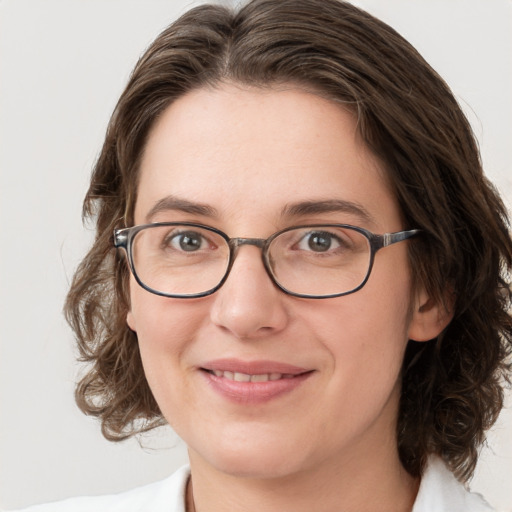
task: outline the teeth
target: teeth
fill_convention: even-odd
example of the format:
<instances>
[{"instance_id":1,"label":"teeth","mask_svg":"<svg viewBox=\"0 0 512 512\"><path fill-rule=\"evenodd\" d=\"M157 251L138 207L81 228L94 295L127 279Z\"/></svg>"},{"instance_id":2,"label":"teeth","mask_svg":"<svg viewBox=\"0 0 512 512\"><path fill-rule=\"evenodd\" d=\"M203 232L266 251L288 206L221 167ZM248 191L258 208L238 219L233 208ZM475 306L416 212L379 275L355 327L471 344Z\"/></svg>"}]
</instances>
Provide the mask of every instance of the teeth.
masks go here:
<instances>
[{"instance_id":1,"label":"teeth","mask_svg":"<svg viewBox=\"0 0 512 512\"><path fill-rule=\"evenodd\" d=\"M270 378L269 374L262 374L260 375L252 375L250 379L252 383L253 382L264 382L270 380Z\"/></svg>"},{"instance_id":2,"label":"teeth","mask_svg":"<svg viewBox=\"0 0 512 512\"><path fill-rule=\"evenodd\" d=\"M217 377L225 378L229 380L240 382L261 382L274 381L278 380L282 378L291 378L294 376L290 374L273 373L265 374L257 374L253 375L236 372L213 370L213 374Z\"/></svg>"},{"instance_id":3,"label":"teeth","mask_svg":"<svg viewBox=\"0 0 512 512\"><path fill-rule=\"evenodd\" d=\"M234 374L233 380L240 382L248 382L251 380L251 376L250 375L236 372Z\"/></svg>"}]
</instances>

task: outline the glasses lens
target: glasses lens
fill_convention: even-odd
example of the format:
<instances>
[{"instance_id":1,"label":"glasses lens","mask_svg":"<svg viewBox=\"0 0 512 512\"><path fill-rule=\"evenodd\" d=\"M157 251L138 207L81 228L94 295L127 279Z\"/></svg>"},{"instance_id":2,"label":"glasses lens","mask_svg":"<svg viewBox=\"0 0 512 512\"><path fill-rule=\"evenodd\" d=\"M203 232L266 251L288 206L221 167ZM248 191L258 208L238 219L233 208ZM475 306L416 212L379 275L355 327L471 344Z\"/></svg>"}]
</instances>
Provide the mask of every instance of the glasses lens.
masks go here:
<instances>
[{"instance_id":1,"label":"glasses lens","mask_svg":"<svg viewBox=\"0 0 512 512\"><path fill-rule=\"evenodd\" d=\"M229 247L227 241L220 235L213 231L201 227L184 225L169 225L165 226L149 226L139 231L135 236L132 242L132 256L135 272L142 283L147 287L155 291L169 295L190 295L204 293L216 287L225 275L229 262Z\"/></svg>"},{"instance_id":2,"label":"glasses lens","mask_svg":"<svg viewBox=\"0 0 512 512\"><path fill-rule=\"evenodd\" d=\"M291 229L282 233L273 240L269 248L268 259L270 268L276 281L287 290L293 293L316 296L325 296L346 293L354 290L360 286L365 280L369 270L371 255L370 243L366 236L357 230L344 227L322 226L310 226L308 227Z\"/></svg>"}]
</instances>

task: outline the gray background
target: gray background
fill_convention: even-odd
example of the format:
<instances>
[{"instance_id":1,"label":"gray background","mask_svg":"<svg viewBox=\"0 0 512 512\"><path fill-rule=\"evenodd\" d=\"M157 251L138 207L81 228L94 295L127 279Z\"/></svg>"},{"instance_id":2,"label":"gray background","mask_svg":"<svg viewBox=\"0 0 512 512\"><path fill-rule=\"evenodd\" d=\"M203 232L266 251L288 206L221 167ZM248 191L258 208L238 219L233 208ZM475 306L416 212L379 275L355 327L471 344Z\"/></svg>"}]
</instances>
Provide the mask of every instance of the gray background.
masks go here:
<instances>
[{"instance_id":1,"label":"gray background","mask_svg":"<svg viewBox=\"0 0 512 512\"><path fill-rule=\"evenodd\" d=\"M163 27L190 6L202 3L177 0L5 0L0 1L0 430L0 506L9 508L81 494L115 492L165 476L186 461L184 445L165 428L144 439L115 444L104 441L94 420L82 416L73 403L73 384L80 369L74 361L73 338L60 313L72 272L89 243L93 232L81 226L81 203L108 118L138 56ZM409 39L449 83L470 118L481 145L486 171L512 205L511 155L512 127L512 4L511 0L365 0L357 3L387 22ZM484 449L472 487L482 493L501 510L512 510L512 410L506 409L489 436L489 447Z\"/></svg>"}]
</instances>

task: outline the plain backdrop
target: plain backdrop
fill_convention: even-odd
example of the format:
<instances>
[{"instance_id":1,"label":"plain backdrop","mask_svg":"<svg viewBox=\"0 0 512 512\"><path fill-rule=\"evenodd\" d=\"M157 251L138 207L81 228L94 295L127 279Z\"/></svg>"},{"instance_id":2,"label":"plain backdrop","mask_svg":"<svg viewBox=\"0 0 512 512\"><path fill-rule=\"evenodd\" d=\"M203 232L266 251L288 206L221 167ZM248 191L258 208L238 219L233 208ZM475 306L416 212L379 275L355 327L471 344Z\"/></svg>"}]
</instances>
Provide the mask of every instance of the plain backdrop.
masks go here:
<instances>
[{"instance_id":1,"label":"plain backdrop","mask_svg":"<svg viewBox=\"0 0 512 512\"><path fill-rule=\"evenodd\" d=\"M93 233L81 225L81 203L110 113L138 56L166 25L196 2L179 0L0 0L0 459L0 506L10 508L81 494L97 494L118 491L163 477L186 461L184 445L165 428L141 440L112 444L102 439L97 422L79 413L72 398L78 367L74 360L73 336L62 318L61 309L73 270L89 244ZM484 166L511 206L512 200L511 159L512 126L512 4L510 0L363 0L357 3L390 24L411 41L448 82L469 117L480 142ZM489 435L489 446L484 449L472 487L501 510L512 510L512 412L507 408Z\"/></svg>"}]
</instances>

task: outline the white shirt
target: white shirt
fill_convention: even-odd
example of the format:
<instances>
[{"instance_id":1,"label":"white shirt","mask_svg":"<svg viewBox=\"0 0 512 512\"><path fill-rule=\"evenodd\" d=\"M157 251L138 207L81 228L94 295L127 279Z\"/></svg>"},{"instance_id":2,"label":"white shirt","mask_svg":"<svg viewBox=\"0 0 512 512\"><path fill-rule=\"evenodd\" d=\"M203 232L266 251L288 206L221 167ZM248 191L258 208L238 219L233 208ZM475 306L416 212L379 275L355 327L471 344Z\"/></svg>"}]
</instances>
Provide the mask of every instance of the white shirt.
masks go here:
<instances>
[{"instance_id":1,"label":"white shirt","mask_svg":"<svg viewBox=\"0 0 512 512\"><path fill-rule=\"evenodd\" d=\"M494 509L485 501L481 495L469 492L464 485L459 482L451 472L439 458L432 457L422 478L419 490L412 512L492 512Z\"/></svg>"},{"instance_id":2,"label":"white shirt","mask_svg":"<svg viewBox=\"0 0 512 512\"><path fill-rule=\"evenodd\" d=\"M72 498L63 501L26 508L22 512L185 512L185 493L190 471L188 466L184 466L167 479L114 495ZM493 510L480 495L471 493L460 483L456 479L440 459L432 458L422 478L419 491L412 512L492 512Z\"/></svg>"}]
</instances>

